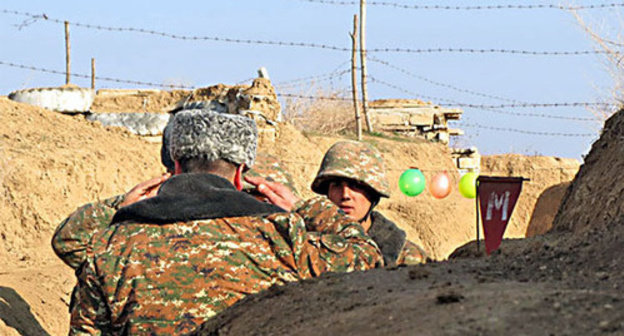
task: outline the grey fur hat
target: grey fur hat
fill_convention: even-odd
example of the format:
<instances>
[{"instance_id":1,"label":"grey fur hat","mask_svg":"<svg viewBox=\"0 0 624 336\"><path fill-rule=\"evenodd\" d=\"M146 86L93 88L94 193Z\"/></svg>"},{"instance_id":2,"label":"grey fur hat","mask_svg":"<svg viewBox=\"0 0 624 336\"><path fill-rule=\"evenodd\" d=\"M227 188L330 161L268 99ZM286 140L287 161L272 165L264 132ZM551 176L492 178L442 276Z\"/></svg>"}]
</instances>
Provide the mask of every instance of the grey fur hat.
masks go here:
<instances>
[{"instance_id":1,"label":"grey fur hat","mask_svg":"<svg viewBox=\"0 0 624 336\"><path fill-rule=\"evenodd\" d=\"M248 167L252 167L255 160L257 145L257 128L254 120L245 116L214 112L209 110L192 109L181 111L175 114L169 136L171 159L176 160L203 157L210 161L220 159L226 160L236 164L244 164Z\"/></svg>"}]
</instances>

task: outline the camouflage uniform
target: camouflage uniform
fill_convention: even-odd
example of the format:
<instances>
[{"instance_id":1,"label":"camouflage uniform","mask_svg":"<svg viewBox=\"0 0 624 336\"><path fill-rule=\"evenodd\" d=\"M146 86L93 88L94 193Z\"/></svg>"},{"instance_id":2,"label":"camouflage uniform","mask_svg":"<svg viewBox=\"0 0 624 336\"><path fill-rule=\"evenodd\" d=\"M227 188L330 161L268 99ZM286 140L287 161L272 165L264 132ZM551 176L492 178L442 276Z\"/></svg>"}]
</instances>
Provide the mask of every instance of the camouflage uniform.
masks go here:
<instances>
[{"instance_id":1,"label":"camouflage uniform","mask_svg":"<svg viewBox=\"0 0 624 336\"><path fill-rule=\"evenodd\" d=\"M72 268L77 269L84 262L88 243L94 233L99 230L107 228L110 224L115 213L124 199L124 195L119 195L97 202L87 204L79 208L61 223L57 228L52 239L52 247L59 258Z\"/></svg>"},{"instance_id":2,"label":"camouflage uniform","mask_svg":"<svg viewBox=\"0 0 624 336\"><path fill-rule=\"evenodd\" d=\"M312 190L318 194L327 195L329 182L336 179L346 179L355 181L364 185L374 192L378 197L372 201L371 212L371 226L367 232L379 246L387 266L391 266L399 264L417 264L426 262L427 257L423 249L414 243L407 240L405 232L378 212L372 210L376 205L380 197L389 197L391 192L385 174L385 165L379 151L369 144L353 141L342 141L333 145L326 153L316 177L311 186Z\"/></svg>"},{"instance_id":3,"label":"camouflage uniform","mask_svg":"<svg viewBox=\"0 0 624 336\"><path fill-rule=\"evenodd\" d=\"M94 233L109 226L115 213L124 199L124 195L119 195L97 202L87 204L79 208L61 223L57 228L52 239L52 246L57 256L73 269L77 269L85 259L85 254L89 241ZM253 167L244 174L246 175L266 178L270 181L278 182L286 186L296 195L298 194L292 177L282 166L278 159L268 154L258 153ZM245 182L243 191L256 196L255 186Z\"/></svg>"},{"instance_id":4,"label":"camouflage uniform","mask_svg":"<svg viewBox=\"0 0 624 336\"><path fill-rule=\"evenodd\" d=\"M270 204L259 202L249 195L236 191L228 180L209 174L184 174L174 176L165 182L157 196L120 209L115 215L112 225L94 235L87 251L87 258L79 274L79 302L72 311L70 334L181 334L194 330L203 322L247 295L266 289L273 285L313 277L326 272L346 272L382 266L383 260L376 245L357 222L351 220L325 197L299 202L294 212L286 212ZM193 190L182 190L192 184Z\"/></svg>"}]
</instances>

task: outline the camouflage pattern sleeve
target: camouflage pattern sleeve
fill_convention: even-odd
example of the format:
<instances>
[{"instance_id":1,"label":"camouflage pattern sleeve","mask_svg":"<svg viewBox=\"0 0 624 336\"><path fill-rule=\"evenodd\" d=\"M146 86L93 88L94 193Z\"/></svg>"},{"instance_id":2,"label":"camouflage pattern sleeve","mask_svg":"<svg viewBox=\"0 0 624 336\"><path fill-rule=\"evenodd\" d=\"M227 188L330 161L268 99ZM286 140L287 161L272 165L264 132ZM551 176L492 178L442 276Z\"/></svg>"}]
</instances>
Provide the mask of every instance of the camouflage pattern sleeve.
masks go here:
<instances>
[{"instance_id":1,"label":"camouflage pattern sleeve","mask_svg":"<svg viewBox=\"0 0 624 336\"><path fill-rule=\"evenodd\" d=\"M99 286L92 258L88 258L87 262L83 264L81 271L78 277L77 295L78 303L73 306L71 310L71 318L69 335L106 335L112 333L110 326L102 324L109 320L108 312L102 292Z\"/></svg>"},{"instance_id":2,"label":"camouflage pattern sleeve","mask_svg":"<svg viewBox=\"0 0 624 336\"><path fill-rule=\"evenodd\" d=\"M406 242L399 255L397 259L397 265L408 265L423 264L427 262L428 257L424 250L416 244L406 239Z\"/></svg>"},{"instance_id":3,"label":"camouflage pattern sleeve","mask_svg":"<svg viewBox=\"0 0 624 336\"><path fill-rule=\"evenodd\" d=\"M293 213L272 215L269 219L274 222L277 229L292 248L295 266L300 278L304 279L317 276L326 272L349 272L357 270L365 270L383 266L383 258L376 244L364 231L360 224L351 220L337 207L330 201L322 196L302 203Z\"/></svg>"},{"instance_id":4,"label":"camouflage pattern sleeve","mask_svg":"<svg viewBox=\"0 0 624 336\"><path fill-rule=\"evenodd\" d=\"M75 270L84 262L86 248L93 234L98 230L108 227L119 205L125 199L123 194L102 201L88 204L79 208L61 223L57 228L52 239L52 247L59 258Z\"/></svg>"}]
</instances>

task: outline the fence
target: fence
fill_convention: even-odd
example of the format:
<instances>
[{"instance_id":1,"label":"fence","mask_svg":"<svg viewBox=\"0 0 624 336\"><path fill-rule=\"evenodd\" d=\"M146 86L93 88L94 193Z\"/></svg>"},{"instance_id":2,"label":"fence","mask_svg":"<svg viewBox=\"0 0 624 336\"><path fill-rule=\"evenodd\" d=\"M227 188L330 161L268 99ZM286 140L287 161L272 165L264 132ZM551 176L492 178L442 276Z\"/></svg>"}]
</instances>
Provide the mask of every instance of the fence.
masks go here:
<instances>
[{"instance_id":1,"label":"fence","mask_svg":"<svg viewBox=\"0 0 624 336\"><path fill-rule=\"evenodd\" d=\"M370 82L390 88L414 98L430 100L439 103L486 113L492 113L521 118L535 118L554 119L559 121L588 122L598 120L594 117L516 111L520 109L564 109L574 107L594 108L612 112L619 107L611 103L583 101L539 102L529 102L461 87L423 76L381 58L381 54L440 54L445 53L460 54L499 54L542 57L580 57L584 56L611 54L615 51L603 50L535 50L507 48L415 48L400 46L396 47L370 48L365 49L368 60L428 84L471 96L505 102L500 104L490 104L459 101L443 97L427 96L382 79L378 74L372 73L368 78ZM67 20L43 14L1 8L0 14L24 18L22 22L14 26L20 30L37 23L45 23L61 25L68 21L70 26L97 32L128 34L137 34L173 40L210 43L243 44L289 48L309 48L323 50L330 52L351 52L353 48L319 42L261 39L198 35L173 33L138 27L123 27ZM624 3L616 2L601 4L577 5L531 4L507 5L469 5L463 6L406 4L380 1L367 1L368 5L404 10L425 11L476 11L513 10L517 11L554 10L571 11L622 8ZM351 97L307 95L291 91L315 83L340 81L352 70L346 65L350 62L346 60L330 72L283 81L275 81L279 97L298 99L350 101ZM595 133L561 132L544 132L517 128L466 122L462 126L504 132L511 132L530 135L561 137L593 137ZM105 76L94 76L99 81L173 89L194 89L194 86L182 85L169 85L133 79L116 78ZM34 65L27 65L7 60L0 60L0 65L20 69L60 75L66 75L67 72ZM299 0L300 2L328 6L351 6L360 5L359 1ZM89 74L71 73L72 78L92 78Z\"/></svg>"}]
</instances>

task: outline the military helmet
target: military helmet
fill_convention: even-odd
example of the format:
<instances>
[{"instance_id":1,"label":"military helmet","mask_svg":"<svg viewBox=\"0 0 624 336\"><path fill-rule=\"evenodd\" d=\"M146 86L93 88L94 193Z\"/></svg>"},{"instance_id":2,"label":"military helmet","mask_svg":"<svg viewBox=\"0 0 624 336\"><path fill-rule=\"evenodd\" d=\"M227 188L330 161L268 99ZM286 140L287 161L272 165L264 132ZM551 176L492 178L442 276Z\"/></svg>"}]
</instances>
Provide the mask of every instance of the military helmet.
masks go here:
<instances>
[{"instance_id":1,"label":"military helmet","mask_svg":"<svg viewBox=\"0 0 624 336\"><path fill-rule=\"evenodd\" d=\"M328 189L328 183L335 178L345 178L354 180L367 186L376 192L382 197L389 197L390 193L389 185L385 175L385 166L380 153L372 146L363 142L349 141L341 141L333 145L326 153L316 177L313 182L311 187L313 191L319 194L327 195Z\"/></svg>"},{"instance_id":2,"label":"military helmet","mask_svg":"<svg viewBox=\"0 0 624 336\"><path fill-rule=\"evenodd\" d=\"M256 159L252 168L245 172L245 176L260 177L267 179L269 181L281 183L287 187L296 195L298 195L292 176L285 170L283 164L275 157L269 154L257 152ZM254 191L256 187L244 181L243 191L250 193Z\"/></svg>"}]
</instances>

